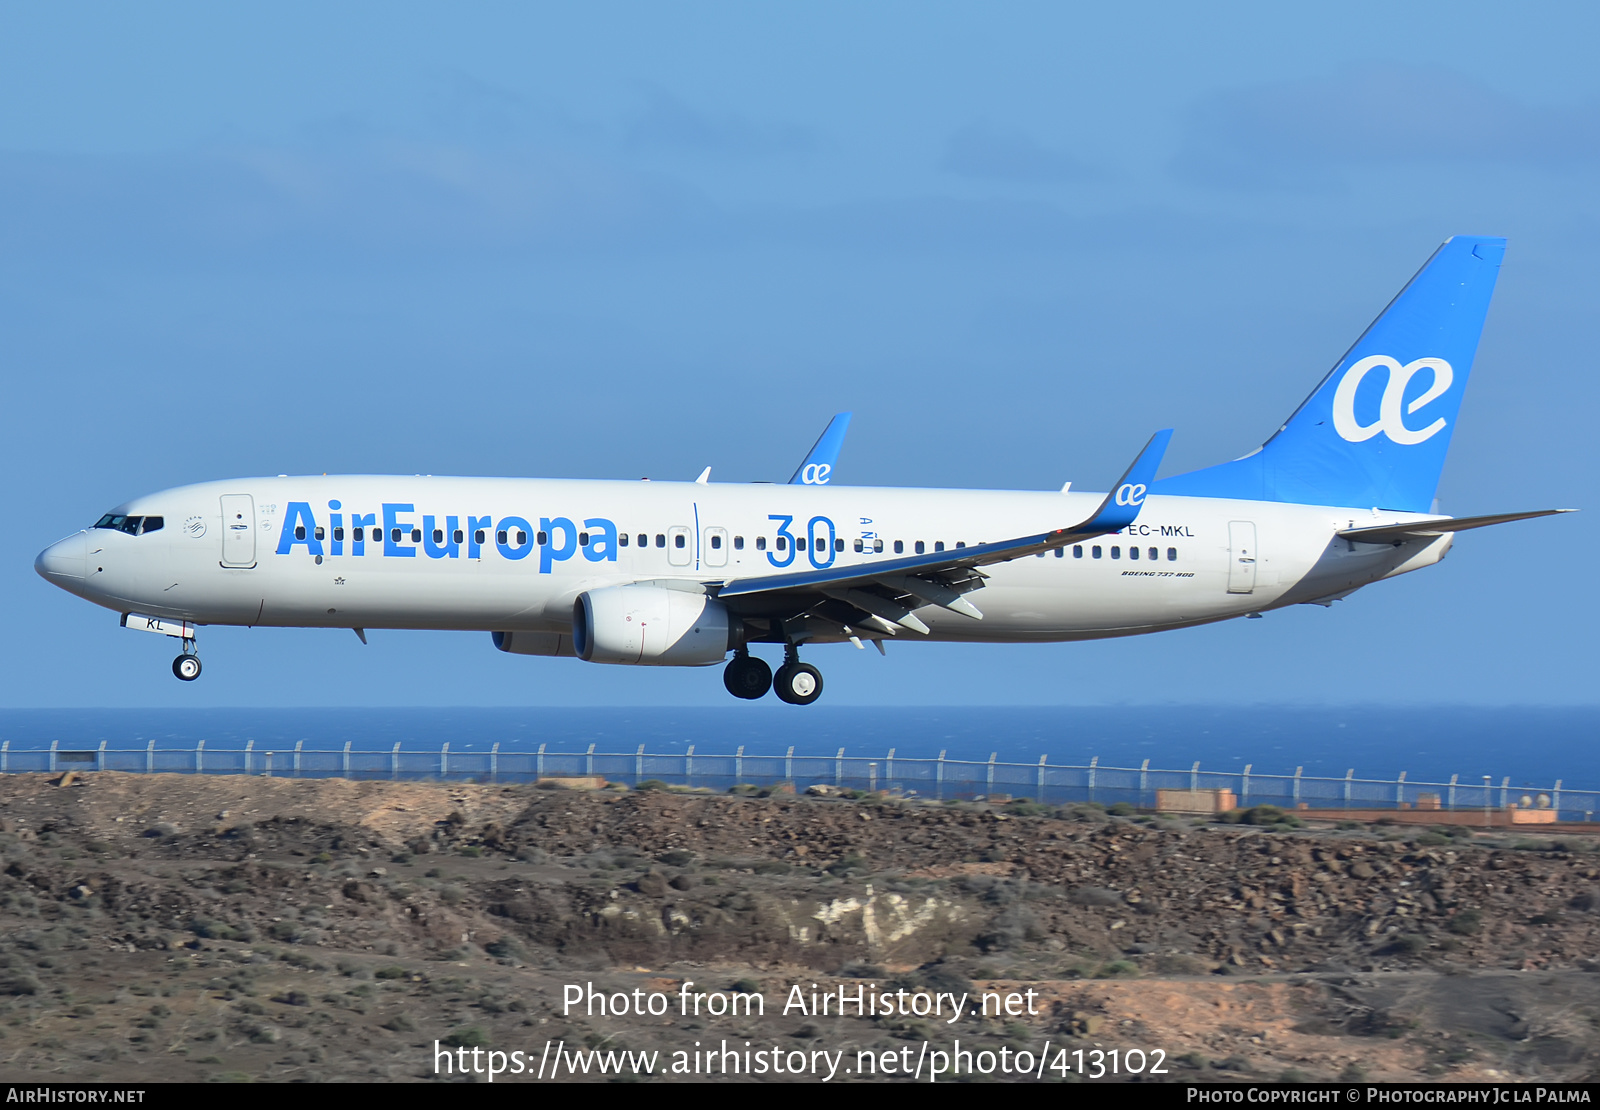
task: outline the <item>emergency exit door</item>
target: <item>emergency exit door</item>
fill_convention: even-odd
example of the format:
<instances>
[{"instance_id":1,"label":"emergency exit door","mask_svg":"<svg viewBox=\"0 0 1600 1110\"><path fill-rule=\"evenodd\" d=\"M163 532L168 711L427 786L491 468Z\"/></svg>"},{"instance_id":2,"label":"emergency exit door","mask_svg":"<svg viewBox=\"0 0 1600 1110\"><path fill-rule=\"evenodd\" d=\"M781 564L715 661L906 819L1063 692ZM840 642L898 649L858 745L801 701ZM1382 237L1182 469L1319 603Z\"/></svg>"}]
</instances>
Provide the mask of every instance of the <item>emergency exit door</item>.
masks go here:
<instances>
[{"instance_id":1,"label":"emergency exit door","mask_svg":"<svg viewBox=\"0 0 1600 1110\"><path fill-rule=\"evenodd\" d=\"M1252 594L1256 582L1257 564L1256 528L1253 522L1235 521L1229 523L1229 571L1227 592L1231 594Z\"/></svg>"}]
</instances>

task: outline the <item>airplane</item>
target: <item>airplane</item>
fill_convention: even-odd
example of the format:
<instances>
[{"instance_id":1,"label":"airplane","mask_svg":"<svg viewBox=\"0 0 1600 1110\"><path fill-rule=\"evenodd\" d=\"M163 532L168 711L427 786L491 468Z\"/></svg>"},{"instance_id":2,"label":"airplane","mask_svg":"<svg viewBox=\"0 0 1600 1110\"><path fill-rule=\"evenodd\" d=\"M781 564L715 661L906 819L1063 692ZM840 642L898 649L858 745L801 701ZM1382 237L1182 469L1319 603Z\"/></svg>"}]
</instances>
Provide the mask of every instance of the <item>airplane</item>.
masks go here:
<instances>
[{"instance_id":1,"label":"airplane","mask_svg":"<svg viewBox=\"0 0 1600 1110\"><path fill-rule=\"evenodd\" d=\"M1458 236L1446 241L1263 446L1235 461L1160 480L1155 476L1172 431L1158 431L1107 493L955 490L834 486L815 480L837 451L849 414L836 419L790 484L577 480L377 476L285 476L204 482L132 499L38 554L35 569L52 584L120 614L123 625L181 640L172 672L186 682L199 677L198 628L211 625L351 628L365 643L368 628L488 631L500 651L618 665L724 666L724 685L734 697L811 704L822 694L822 672L799 656L815 644L899 641L1046 642L1129 636L1252 616L1297 603L1328 605L1367 585L1438 563L1460 531L1569 511L1552 509L1452 519L1433 510L1434 495L1503 256L1505 239ZM780 644L785 658L775 674L751 644Z\"/></svg>"}]
</instances>

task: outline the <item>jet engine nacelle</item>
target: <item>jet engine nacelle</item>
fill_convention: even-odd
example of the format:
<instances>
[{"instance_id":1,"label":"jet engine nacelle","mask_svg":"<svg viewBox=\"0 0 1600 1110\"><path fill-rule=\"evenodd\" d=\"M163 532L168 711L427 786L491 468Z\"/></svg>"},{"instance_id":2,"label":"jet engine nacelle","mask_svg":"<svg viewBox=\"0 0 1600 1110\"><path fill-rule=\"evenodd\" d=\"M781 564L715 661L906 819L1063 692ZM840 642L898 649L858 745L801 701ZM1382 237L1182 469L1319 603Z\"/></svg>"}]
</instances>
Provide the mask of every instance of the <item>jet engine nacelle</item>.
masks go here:
<instances>
[{"instance_id":1,"label":"jet engine nacelle","mask_svg":"<svg viewBox=\"0 0 1600 1110\"><path fill-rule=\"evenodd\" d=\"M733 644L735 624L725 606L702 593L649 586L617 586L588 591L578 597L574 607L573 643L579 657L589 662L630 665L703 666L720 664Z\"/></svg>"}]
</instances>

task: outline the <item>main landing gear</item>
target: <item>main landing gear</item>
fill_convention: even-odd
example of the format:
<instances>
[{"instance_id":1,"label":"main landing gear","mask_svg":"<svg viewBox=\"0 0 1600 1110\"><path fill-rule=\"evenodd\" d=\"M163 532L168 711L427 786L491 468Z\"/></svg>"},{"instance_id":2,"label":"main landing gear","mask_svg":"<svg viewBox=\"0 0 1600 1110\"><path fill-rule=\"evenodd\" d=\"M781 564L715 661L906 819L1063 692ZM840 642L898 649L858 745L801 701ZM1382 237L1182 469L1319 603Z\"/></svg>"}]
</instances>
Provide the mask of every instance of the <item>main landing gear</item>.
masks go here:
<instances>
[{"instance_id":1,"label":"main landing gear","mask_svg":"<svg viewBox=\"0 0 1600 1110\"><path fill-rule=\"evenodd\" d=\"M823 686L822 675L816 667L801 662L793 645L786 647L785 661L775 675L764 661L749 654L746 649L740 648L725 668L724 683L730 693L742 699L758 700L771 690L784 702L795 705L808 705L819 699Z\"/></svg>"},{"instance_id":2,"label":"main landing gear","mask_svg":"<svg viewBox=\"0 0 1600 1110\"><path fill-rule=\"evenodd\" d=\"M193 681L199 677L202 669L200 660L195 651L195 642L191 639L184 639L182 654L175 658L172 665L172 671L177 678L184 681Z\"/></svg>"}]
</instances>

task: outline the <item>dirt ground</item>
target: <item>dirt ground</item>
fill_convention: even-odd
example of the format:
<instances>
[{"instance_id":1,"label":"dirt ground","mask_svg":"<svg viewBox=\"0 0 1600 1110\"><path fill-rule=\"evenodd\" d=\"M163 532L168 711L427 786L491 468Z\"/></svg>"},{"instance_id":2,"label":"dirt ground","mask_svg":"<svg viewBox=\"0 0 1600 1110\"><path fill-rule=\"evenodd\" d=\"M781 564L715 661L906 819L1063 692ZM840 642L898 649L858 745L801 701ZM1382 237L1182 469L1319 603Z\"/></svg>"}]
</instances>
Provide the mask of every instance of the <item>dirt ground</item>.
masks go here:
<instances>
[{"instance_id":1,"label":"dirt ground","mask_svg":"<svg viewBox=\"0 0 1600 1110\"><path fill-rule=\"evenodd\" d=\"M103 773L62 784L41 774L0 777L0 1080L461 1080L435 1072L434 1046L524 1051L533 1060L552 1042L571 1050L683 1051L715 1043L916 1055L922 1044L1038 1054L1144 1052L1140 1081L1600 1079L1600 841L1579 835L1530 837L1413 829L1257 826L1108 814L1096 808L701 793ZM937 1018L783 1012L787 1001L843 988L1032 996L1033 1013ZM615 1017L562 1011L567 985L670 994L675 1007L663 1015ZM676 1006L686 980L698 991L759 993L765 1016L683 1015ZM1072 1056L1072 1071L1040 1070L1039 1078L1081 1080L1084 1059Z\"/></svg>"}]
</instances>

